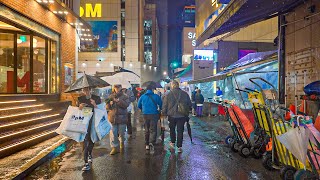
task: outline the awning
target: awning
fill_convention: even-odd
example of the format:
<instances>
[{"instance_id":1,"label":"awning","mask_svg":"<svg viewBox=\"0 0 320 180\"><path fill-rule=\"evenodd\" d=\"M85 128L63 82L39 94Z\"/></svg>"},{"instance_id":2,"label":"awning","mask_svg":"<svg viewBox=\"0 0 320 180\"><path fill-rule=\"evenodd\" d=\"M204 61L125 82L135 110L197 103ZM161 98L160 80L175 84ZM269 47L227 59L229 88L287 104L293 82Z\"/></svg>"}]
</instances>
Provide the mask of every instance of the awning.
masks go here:
<instances>
[{"instance_id":1,"label":"awning","mask_svg":"<svg viewBox=\"0 0 320 180\"><path fill-rule=\"evenodd\" d=\"M257 22L271 18L287 12L293 8L299 5L305 1L303 0L232 0L224 10L218 17L197 39L197 45L199 45L203 42L208 39L225 33L230 32Z\"/></svg>"},{"instance_id":2,"label":"awning","mask_svg":"<svg viewBox=\"0 0 320 180\"><path fill-rule=\"evenodd\" d=\"M274 61L276 61L278 57L277 52L278 51L267 51L269 52L265 52L251 53L237 61L231 65L229 66L223 71L216 74L215 75L200 79L187 82L190 84L202 83L207 82L222 80L236 72L242 73L241 71L245 69L263 64ZM252 72L256 72L254 70L254 68Z\"/></svg>"},{"instance_id":3,"label":"awning","mask_svg":"<svg viewBox=\"0 0 320 180\"><path fill-rule=\"evenodd\" d=\"M181 82L185 82L191 80L192 78L192 67L193 69L192 63L188 65L186 69L179 74L178 73L177 78L179 78Z\"/></svg>"}]
</instances>

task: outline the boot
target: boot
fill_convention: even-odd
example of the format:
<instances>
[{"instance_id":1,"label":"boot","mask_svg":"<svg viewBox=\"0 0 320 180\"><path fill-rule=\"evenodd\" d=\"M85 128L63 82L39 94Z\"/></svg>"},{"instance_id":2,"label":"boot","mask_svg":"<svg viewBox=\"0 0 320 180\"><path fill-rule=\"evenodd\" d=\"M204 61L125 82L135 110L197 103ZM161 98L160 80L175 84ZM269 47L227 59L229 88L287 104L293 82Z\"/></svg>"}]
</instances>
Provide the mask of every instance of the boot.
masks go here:
<instances>
[{"instance_id":1,"label":"boot","mask_svg":"<svg viewBox=\"0 0 320 180\"><path fill-rule=\"evenodd\" d=\"M111 153L110 151L110 155L114 155L120 152L116 149L118 148L112 148Z\"/></svg>"}]
</instances>

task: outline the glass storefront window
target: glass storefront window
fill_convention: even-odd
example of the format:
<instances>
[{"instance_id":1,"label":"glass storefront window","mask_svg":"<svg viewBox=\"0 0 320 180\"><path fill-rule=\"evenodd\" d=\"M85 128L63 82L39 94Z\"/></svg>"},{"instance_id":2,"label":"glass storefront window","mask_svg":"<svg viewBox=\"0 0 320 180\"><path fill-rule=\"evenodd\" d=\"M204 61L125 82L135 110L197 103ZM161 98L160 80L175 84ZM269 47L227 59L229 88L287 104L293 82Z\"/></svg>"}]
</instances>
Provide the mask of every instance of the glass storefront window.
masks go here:
<instances>
[{"instance_id":1,"label":"glass storefront window","mask_svg":"<svg viewBox=\"0 0 320 180\"><path fill-rule=\"evenodd\" d=\"M18 33L17 38L17 93L30 93L30 36L28 35L19 35Z\"/></svg>"},{"instance_id":2,"label":"glass storefront window","mask_svg":"<svg viewBox=\"0 0 320 180\"><path fill-rule=\"evenodd\" d=\"M42 38L35 36L33 36L33 93L45 93L46 87L46 40Z\"/></svg>"},{"instance_id":3,"label":"glass storefront window","mask_svg":"<svg viewBox=\"0 0 320 180\"><path fill-rule=\"evenodd\" d=\"M57 47L56 42L52 41L51 42L51 93L57 93Z\"/></svg>"},{"instance_id":4,"label":"glass storefront window","mask_svg":"<svg viewBox=\"0 0 320 180\"><path fill-rule=\"evenodd\" d=\"M4 33L0 33L0 93L14 93L14 35L12 34Z\"/></svg>"}]
</instances>

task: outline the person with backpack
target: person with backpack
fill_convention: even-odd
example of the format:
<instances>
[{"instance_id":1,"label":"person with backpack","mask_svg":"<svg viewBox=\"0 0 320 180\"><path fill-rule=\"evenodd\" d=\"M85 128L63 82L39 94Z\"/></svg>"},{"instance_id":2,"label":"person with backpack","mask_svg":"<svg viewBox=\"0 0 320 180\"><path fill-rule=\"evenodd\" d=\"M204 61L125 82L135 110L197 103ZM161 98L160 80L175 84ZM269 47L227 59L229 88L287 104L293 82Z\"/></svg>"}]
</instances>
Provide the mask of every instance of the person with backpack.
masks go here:
<instances>
[{"instance_id":1,"label":"person with backpack","mask_svg":"<svg viewBox=\"0 0 320 180\"><path fill-rule=\"evenodd\" d=\"M145 125L145 142L146 150L150 150L150 148L154 148L153 147L156 142L157 136L157 127L158 121L160 118L160 113L162 105L162 101L159 95L155 94L154 94L153 90L156 88L151 85L147 85L147 91L141 96L138 102L138 108L142 110L143 117L145 122L144 127Z\"/></svg>"},{"instance_id":2,"label":"person with backpack","mask_svg":"<svg viewBox=\"0 0 320 180\"><path fill-rule=\"evenodd\" d=\"M192 104L189 95L184 91L179 88L179 84L177 81L173 80L171 83L171 89L170 93L166 96L164 97L162 109L162 113L164 116L168 116L169 125L170 131L170 135L171 141L169 145L173 150L175 147L176 140L177 140L177 144L176 145L178 149L178 153L182 153L182 149L183 137L184 127L185 123L189 120L189 113L192 107ZM176 136L176 127L177 129L177 139Z\"/></svg>"}]
</instances>

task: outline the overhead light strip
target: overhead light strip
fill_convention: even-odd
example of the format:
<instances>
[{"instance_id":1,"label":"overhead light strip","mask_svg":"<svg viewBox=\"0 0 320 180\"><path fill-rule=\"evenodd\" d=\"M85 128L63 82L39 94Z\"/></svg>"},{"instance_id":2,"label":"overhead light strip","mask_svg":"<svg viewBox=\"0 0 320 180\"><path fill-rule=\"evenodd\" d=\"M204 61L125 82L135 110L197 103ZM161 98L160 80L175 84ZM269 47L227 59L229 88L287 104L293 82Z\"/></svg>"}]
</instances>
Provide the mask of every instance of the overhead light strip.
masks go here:
<instances>
[{"instance_id":1,"label":"overhead light strip","mask_svg":"<svg viewBox=\"0 0 320 180\"><path fill-rule=\"evenodd\" d=\"M57 121L54 122L50 123L49 123L39 126L34 127L29 129L27 129L20 131L15 132L2 136L0 136L0 140L4 138L19 134L30 131L44 127L49 126L53 124L61 123L63 121L61 120Z\"/></svg>"},{"instance_id":2,"label":"overhead light strip","mask_svg":"<svg viewBox=\"0 0 320 180\"><path fill-rule=\"evenodd\" d=\"M17 109L30 108L43 106L45 104L39 104L37 105L23 106L21 106L17 107L19 106L8 108L6 108L0 109L0 111L4 111L8 110Z\"/></svg>"},{"instance_id":3,"label":"overhead light strip","mask_svg":"<svg viewBox=\"0 0 320 180\"><path fill-rule=\"evenodd\" d=\"M6 101L0 102L0 104L5 104L14 103L27 102L34 102L37 100L33 99L31 100L25 100L11 101Z\"/></svg>"},{"instance_id":4,"label":"overhead light strip","mask_svg":"<svg viewBox=\"0 0 320 180\"><path fill-rule=\"evenodd\" d=\"M0 128L4 128L9 127L15 125L21 124L34 121L43 119L52 117L60 115L61 114L54 114L52 115L44 116L37 118L27 120L23 121L16 122L8 124L7 124L0 126Z\"/></svg>"},{"instance_id":5,"label":"overhead light strip","mask_svg":"<svg viewBox=\"0 0 320 180\"><path fill-rule=\"evenodd\" d=\"M21 113L7 116L0 116L0 119L8 118L13 117L25 115L39 113L49 111L53 109L43 109L45 110L35 111L25 113Z\"/></svg>"},{"instance_id":6,"label":"overhead light strip","mask_svg":"<svg viewBox=\"0 0 320 180\"><path fill-rule=\"evenodd\" d=\"M46 133L44 133L40 135L35 136L29 139L27 139L23 141L18 142L14 144L7 146L3 148L0 148L0 152L16 146L26 143L31 141L42 137L53 133L55 132L55 130L51 130L53 131L50 131Z\"/></svg>"}]
</instances>

